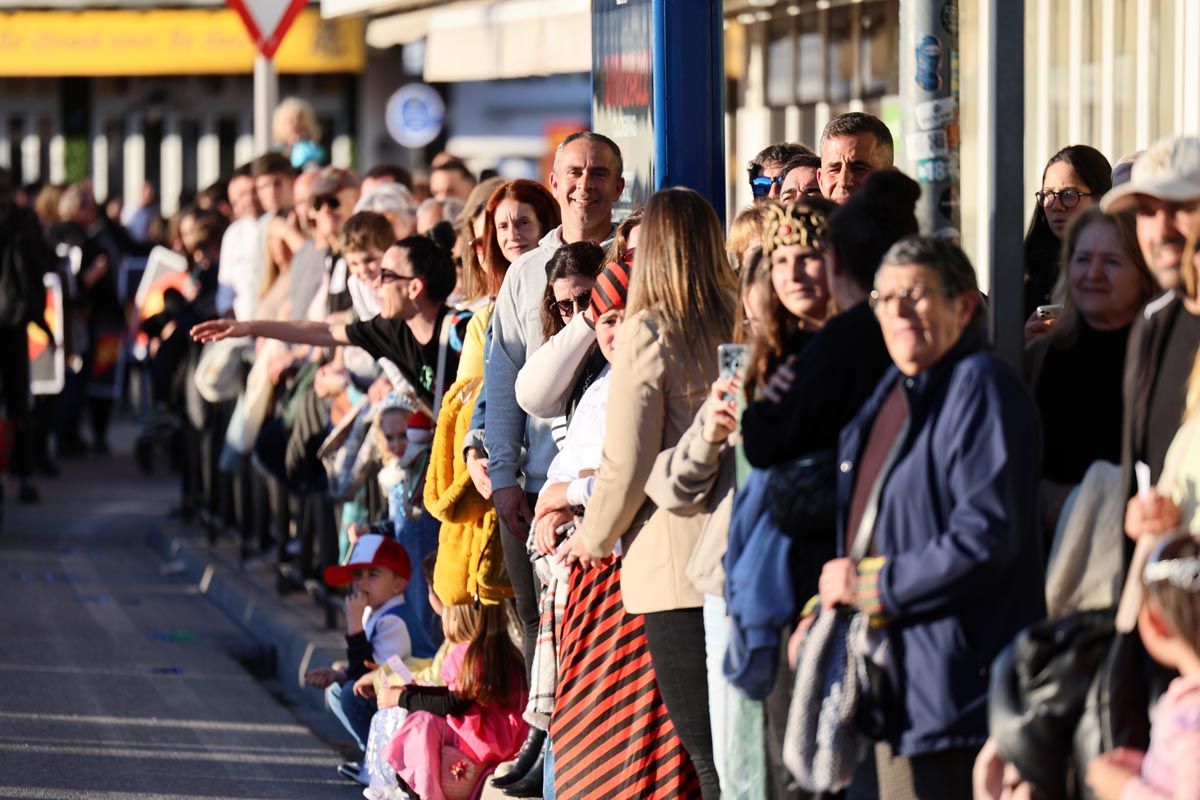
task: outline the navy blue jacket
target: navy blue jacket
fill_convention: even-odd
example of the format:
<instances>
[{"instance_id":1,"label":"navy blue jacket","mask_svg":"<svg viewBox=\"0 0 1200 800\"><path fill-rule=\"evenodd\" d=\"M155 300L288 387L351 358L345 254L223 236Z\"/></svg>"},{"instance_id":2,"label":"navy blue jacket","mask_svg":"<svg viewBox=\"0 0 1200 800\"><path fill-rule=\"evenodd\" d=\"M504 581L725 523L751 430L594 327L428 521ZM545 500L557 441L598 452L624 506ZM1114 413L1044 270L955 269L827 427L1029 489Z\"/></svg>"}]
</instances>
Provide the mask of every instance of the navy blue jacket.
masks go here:
<instances>
[{"instance_id":1,"label":"navy blue jacket","mask_svg":"<svg viewBox=\"0 0 1200 800\"><path fill-rule=\"evenodd\" d=\"M981 351L983 336L970 329L939 363L911 379L892 367L857 416L841 433L838 485L840 550L845 550L847 519L859 459L876 415L898 379L902 380L911 416L906 440L881 492L871 551L887 559L878 580L900 678L897 752L908 757L959 747L979 747L987 737L988 670L996 654L1023 628L1045 616L1043 565L1037 511L1037 491L1042 460L1040 426L1034 401L1018 376L992 355Z\"/></svg>"}]
</instances>

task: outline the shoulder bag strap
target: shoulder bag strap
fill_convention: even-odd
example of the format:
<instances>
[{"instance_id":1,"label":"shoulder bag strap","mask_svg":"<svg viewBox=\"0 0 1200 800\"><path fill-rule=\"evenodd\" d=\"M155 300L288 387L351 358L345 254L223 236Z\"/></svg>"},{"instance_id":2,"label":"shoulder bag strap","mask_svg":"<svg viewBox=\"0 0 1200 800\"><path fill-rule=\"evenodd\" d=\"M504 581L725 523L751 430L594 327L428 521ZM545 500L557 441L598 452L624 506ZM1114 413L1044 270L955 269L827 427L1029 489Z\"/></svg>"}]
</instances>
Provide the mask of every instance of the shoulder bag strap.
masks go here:
<instances>
[{"instance_id":1,"label":"shoulder bag strap","mask_svg":"<svg viewBox=\"0 0 1200 800\"><path fill-rule=\"evenodd\" d=\"M453 325L453 312L448 310L443 318L439 336L439 344L436 376L435 380L432 418L435 423L440 409L445 389L445 378L446 362L448 353L450 332Z\"/></svg>"},{"instance_id":2,"label":"shoulder bag strap","mask_svg":"<svg viewBox=\"0 0 1200 800\"><path fill-rule=\"evenodd\" d=\"M849 557L856 563L862 560L868 553L873 536L879 501L883 486L906 440L910 425L910 417L906 417L887 456L880 469L870 493L860 524L855 536Z\"/></svg>"}]
</instances>

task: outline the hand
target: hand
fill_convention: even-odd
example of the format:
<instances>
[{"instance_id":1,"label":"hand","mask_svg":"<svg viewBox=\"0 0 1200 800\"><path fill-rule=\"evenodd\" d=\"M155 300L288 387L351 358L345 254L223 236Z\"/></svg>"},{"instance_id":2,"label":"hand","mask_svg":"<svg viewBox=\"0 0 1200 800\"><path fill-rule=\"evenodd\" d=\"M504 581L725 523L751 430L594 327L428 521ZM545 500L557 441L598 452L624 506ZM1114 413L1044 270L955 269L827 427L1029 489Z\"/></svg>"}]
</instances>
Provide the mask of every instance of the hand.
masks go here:
<instances>
[{"instance_id":1,"label":"hand","mask_svg":"<svg viewBox=\"0 0 1200 800\"><path fill-rule=\"evenodd\" d=\"M363 616L369 602L364 593L354 588L346 597L344 603L344 608L347 620L348 635L354 635L363 631Z\"/></svg>"},{"instance_id":2,"label":"hand","mask_svg":"<svg viewBox=\"0 0 1200 800\"><path fill-rule=\"evenodd\" d=\"M523 541L527 538L529 526L533 518L532 511L529 506L527 498L522 488L518 486L513 486L493 491L492 499L501 522L509 534Z\"/></svg>"},{"instance_id":3,"label":"hand","mask_svg":"<svg viewBox=\"0 0 1200 800\"><path fill-rule=\"evenodd\" d=\"M788 641L787 646L788 662L791 669L795 670L798 665L798 660L800 649L807 634L813 625L816 619L815 615L811 614L802 619Z\"/></svg>"},{"instance_id":4,"label":"hand","mask_svg":"<svg viewBox=\"0 0 1200 800\"><path fill-rule=\"evenodd\" d=\"M858 573L854 561L848 558L840 558L827 562L823 567L819 580L819 590L822 606L827 609L831 609L840 604L854 604L857 598Z\"/></svg>"},{"instance_id":5,"label":"hand","mask_svg":"<svg viewBox=\"0 0 1200 800\"><path fill-rule=\"evenodd\" d=\"M712 444L723 444L738 427L736 396L741 387L740 380L735 377L715 380L710 390L702 433L703 439Z\"/></svg>"},{"instance_id":6,"label":"hand","mask_svg":"<svg viewBox=\"0 0 1200 800\"><path fill-rule=\"evenodd\" d=\"M550 555L557 549L559 538L558 529L564 525L570 523L574 518L570 510L552 509L538 516L534 526L535 538L535 548L541 555Z\"/></svg>"},{"instance_id":7,"label":"hand","mask_svg":"<svg viewBox=\"0 0 1200 800\"><path fill-rule=\"evenodd\" d=\"M536 519L553 511L570 510L570 504L567 499L567 489L569 484L564 481L545 485L538 497L534 513Z\"/></svg>"},{"instance_id":8,"label":"hand","mask_svg":"<svg viewBox=\"0 0 1200 800\"><path fill-rule=\"evenodd\" d=\"M486 500L492 497L492 486L489 471L489 460L483 450L473 447L467 453L467 468L473 484L482 498Z\"/></svg>"},{"instance_id":9,"label":"hand","mask_svg":"<svg viewBox=\"0 0 1200 800\"><path fill-rule=\"evenodd\" d=\"M1038 339L1048 335L1055 322L1054 318L1039 318L1035 312L1029 318L1025 324L1024 329L1024 336L1025 344L1027 345Z\"/></svg>"},{"instance_id":10,"label":"hand","mask_svg":"<svg viewBox=\"0 0 1200 800\"><path fill-rule=\"evenodd\" d=\"M1177 527L1181 520L1179 508L1171 499L1155 492L1145 495L1140 492L1128 500L1125 522L1125 531L1131 539L1136 540L1143 535L1159 536Z\"/></svg>"},{"instance_id":11,"label":"hand","mask_svg":"<svg viewBox=\"0 0 1200 800\"><path fill-rule=\"evenodd\" d=\"M292 352L285 350L278 353L269 359L266 366L268 378L272 385L279 385L282 381L285 375L293 366L296 362L296 357Z\"/></svg>"},{"instance_id":12,"label":"hand","mask_svg":"<svg viewBox=\"0 0 1200 800\"><path fill-rule=\"evenodd\" d=\"M245 322L224 318L200 323L192 328L190 333L193 340L204 343L209 343L228 338L238 338L250 335L249 325Z\"/></svg>"},{"instance_id":13,"label":"hand","mask_svg":"<svg viewBox=\"0 0 1200 800\"><path fill-rule=\"evenodd\" d=\"M361 523L354 523L347 527L347 539L351 545L355 544L359 538L369 532L369 527Z\"/></svg>"},{"instance_id":14,"label":"hand","mask_svg":"<svg viewBox=\"0 0 1200 800\"><path fill-rule=\"evenodd\" d=\"M1087 767L1086 783L1093 791L1099 800L1119 800L1126 786L1136 775L1126 764L1127 756L1121 755L1119 750L1102 755L1092 760Z\"/></svg>"},{"instance_id":15,"label":"hand","mask_svg":"<svg viewBox=\"0 0 1200 800\"><path fill-rule=\"evenodd\" d=\"M373 664L371 670L356 680L353 686L353 694L364 699L372 699L376 697L375 680L379 672Z\"/></svg>"},{"instance_id":16,"label":"hand","mask_svg":"<svg viewBox=\"0 0 1200 800\"><path fill-rule=\"evenodd\" d=\"M380 377L374 381L368 389L368 396L369 402L373 405L377 405L385 400L392 391L393 387L389 379L385 377Z\"/></svg>"},{"instance_id":17,"label":"hand","mask_svg":"<svg viewBox=\"0 0 1200 800\"><path fill-rule=\"evenodd\" d=\"M568 561L578 561L585 568L590 568L595 565L596 560L587 550L580 533L580 529L577 528L576 534L567 541L567 555Z\"/></svg>"},{"instance_id":18,"label":"hand","mask_svg":"<svg viewBox=\"0 0 1200 800\"><path fill-rule=\"evenodd\" d=\"M796 376L795 368L797 360L796 355L790 355L778 366L762 389L762 396L767 400L776 404L781 402L794 383Z\"/></svg>"},{"instance_id":19,"label":"hand","mask_svg":"<svg viewBox=\"0 0 1200 800\"><path fill-rule=\"evenodd\" d=\"M335 683L341 682L346 676L341 671L330 668L319 668L307 671L305 677L306 684L314 688L322 690Z\"/></svg>"}]
</instances>

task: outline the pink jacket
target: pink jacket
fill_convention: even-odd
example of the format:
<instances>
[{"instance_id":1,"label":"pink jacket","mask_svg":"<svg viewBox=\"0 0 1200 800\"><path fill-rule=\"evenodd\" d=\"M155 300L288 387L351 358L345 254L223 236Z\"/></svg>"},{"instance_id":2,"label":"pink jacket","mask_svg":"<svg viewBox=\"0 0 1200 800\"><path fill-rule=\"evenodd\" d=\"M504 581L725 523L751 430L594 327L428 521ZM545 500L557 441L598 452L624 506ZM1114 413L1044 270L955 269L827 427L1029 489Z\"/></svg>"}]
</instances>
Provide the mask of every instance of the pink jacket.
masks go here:
<instances>
[{"instance_id":1,"label":"pink jacket","mask_svg":"<svg viewBox=\"0 0 1200 800\"><path fill-rule=\"evenodd\" d=\"M1167 691L1155 706L1151 714L1151 742L1142 764L1141 777L1128 783L1122 795L1122 800L1151 800L1168 798L1172 800L1195 800L1200 797L1200 677L1180 678L1173 680Z\"/></svg>"}]
</instances>

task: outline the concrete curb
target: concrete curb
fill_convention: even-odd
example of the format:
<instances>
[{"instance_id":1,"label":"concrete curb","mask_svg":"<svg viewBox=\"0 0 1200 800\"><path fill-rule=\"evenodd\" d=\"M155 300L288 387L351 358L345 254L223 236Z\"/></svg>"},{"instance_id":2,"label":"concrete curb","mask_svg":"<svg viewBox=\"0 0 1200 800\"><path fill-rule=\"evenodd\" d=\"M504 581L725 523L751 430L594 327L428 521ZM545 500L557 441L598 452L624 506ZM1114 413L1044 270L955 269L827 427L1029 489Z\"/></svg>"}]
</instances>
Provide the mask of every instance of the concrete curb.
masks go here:
<instances>
[{"instance_id":1,"label":"concrete curb","mask_svg":"<svg viewBox=\"0 0 1200 800\"><path fill-rule=\"evenodd\" d=\"M220 543L215 549L184 525L166 523L148 536L148 545L166 561L182 566L182 573L195 582L203 594L246 632L264 650L263 655L274 663L274 675L289 702L317 711L325 711L324 693L304 687L303 676L308 669L330 666L335 660L345 659L345 641L340 632L325 629L318 620L319 612L307 598L295 598L297 608L290 608L287 599L276 595L272 586L239 568L235 559L223 557Z\"/></svg>"}]
</instances>

